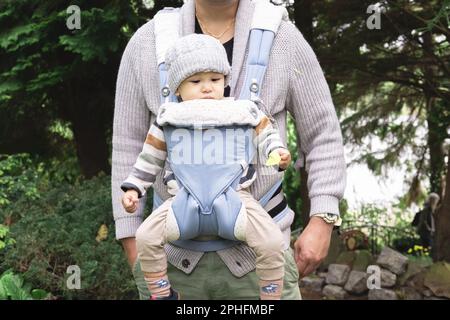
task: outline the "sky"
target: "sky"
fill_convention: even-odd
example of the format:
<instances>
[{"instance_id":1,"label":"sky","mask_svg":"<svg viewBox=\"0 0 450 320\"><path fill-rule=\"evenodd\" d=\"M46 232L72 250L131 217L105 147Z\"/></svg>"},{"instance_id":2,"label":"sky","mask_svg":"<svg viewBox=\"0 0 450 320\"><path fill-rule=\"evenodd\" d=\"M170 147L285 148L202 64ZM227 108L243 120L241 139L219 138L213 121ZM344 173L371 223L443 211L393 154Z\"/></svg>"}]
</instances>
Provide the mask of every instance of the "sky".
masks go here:
<instances>
[{"instance_id":1,"label":"sky","mask_svg":"<svg viewBox=\"0 0 450 320\"><path fill-rule=\"evenodd\" d=\"M398 199L406 194L409 188L409 183L412 179L412 173L408 173L405 166L388 169L385 175L381 176L375 176L365 163L350 163L355 159L359 157L362 152L370 151L374 153L381 150L385 150L391 143L382 141L376 136L370 136L366 138L361 146L349 145L345 145L344 149L347 166L347 185L345 190L344 197L347 201L350 209L359 209L362 204L374 203L381 207L388 207ZM410 148L406 148L399 156L400 163L404 163L407 161L415 158ZM417 139L424 139L425 132L422 130L416 130ZM421 181L422 185L426 186L427 181ZM410 208L415 210L416 208Z\"/></svg>"},{"instance_id":2,"label":"sky","mask_svg":"<svg viewBox=\"0 0 450 320\"><path fill-rule=\"evenodd\" d=\"M383 205L394 202L397 198L403 196L407 191L407 186L404 181L405 171L398 169L393 169L389 171L388 178L376 177L365 164L354 164L347 168L347 185L345 190L344 197L347 201L350 209L356 209L360 208L361 204L372 203Z\"/></svg>"}]
</instances>

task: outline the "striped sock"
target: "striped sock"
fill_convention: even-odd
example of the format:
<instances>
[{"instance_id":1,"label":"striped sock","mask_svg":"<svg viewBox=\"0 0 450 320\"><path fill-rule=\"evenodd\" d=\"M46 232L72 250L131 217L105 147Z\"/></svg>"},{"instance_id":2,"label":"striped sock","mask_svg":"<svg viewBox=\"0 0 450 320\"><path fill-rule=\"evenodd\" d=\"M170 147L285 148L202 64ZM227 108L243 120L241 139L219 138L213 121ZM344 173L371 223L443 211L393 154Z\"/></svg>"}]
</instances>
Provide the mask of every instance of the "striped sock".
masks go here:
<instances>
[{"instance_id":1,"label":"striped sock","mask_svg":"<svg viewBox=\"0 0 450 320\"><path fill-rule=\"evenodd\" d=\"M162 298L167 297L171 294L170 290L171 286L167 275L167 271L165 270L161 272L151 273L144 273L144 278L146 282L150 292L151 292L152 298Z\"/></svg>"},{"instance_id":2,"label":"striped sock","mask_svg":"<svg viewBox=\"0 0 450 320\"><path fill-rule=\"evenodd\" d=\"M260 287L260 299L263 300L280 300L281 298L282 293L283 289L283 279L278 279L280 280L261 280L259 281Z\"/></svg>"}]
</instances>

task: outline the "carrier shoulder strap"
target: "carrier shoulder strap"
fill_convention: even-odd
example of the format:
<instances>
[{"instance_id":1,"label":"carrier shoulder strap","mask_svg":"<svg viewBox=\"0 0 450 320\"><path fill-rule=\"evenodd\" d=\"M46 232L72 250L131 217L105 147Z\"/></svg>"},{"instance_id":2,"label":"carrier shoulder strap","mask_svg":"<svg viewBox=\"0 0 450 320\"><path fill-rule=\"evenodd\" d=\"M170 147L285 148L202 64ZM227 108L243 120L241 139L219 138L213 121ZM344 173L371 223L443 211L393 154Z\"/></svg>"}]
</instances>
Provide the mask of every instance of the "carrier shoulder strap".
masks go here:
<instances>
[{"instance_id":1,"label":"carrier shoulder strap","mask_svg":"<svg viewBox=\"0 0 450 320\"><path fill-rule=\"evenodd\" d=\"M253 2L255 3L255 8L250 29L249 48L246 66L246 72L242 88L240 94L239 99L250 99L253 101L259 98L260 92L267 67L274 38L282 21L283 20L288 21L288 14L285 6L277 6L271 3L267 0L258 0Z\"/></svg>"},{"instance_id":2,"label":"carrier shoulder strap","mask_svg":"<svg viewBox=\"0 0 450 320\"><path fill-rule=\"evenodd\" d=\"M181 33L181 25L180 8L166 7L158 12L154 17L154 28L156 51L157 63L159 72L160 86L160 98L161 104L168 102L176 102L177 99L173 92L172 94L166 84L167 82L167 71L165 63L165 55L167 51L179 37Z\"/></svg>"}]
</instances>

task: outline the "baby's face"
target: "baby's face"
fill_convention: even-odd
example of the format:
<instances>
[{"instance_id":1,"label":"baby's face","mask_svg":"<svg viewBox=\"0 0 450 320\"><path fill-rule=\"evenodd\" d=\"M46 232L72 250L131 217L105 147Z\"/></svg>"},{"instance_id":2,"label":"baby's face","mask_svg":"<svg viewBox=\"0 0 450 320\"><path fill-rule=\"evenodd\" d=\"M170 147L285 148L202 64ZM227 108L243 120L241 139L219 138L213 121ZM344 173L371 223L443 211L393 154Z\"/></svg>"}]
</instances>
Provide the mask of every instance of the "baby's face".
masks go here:
<instances>
[{"instance_id":1,"label":"baby's face","mask_svg":"<svg viewBox=\"0 0 450 320\"><path fill-rule=\"evenodd\" d=\"M201 72L194 75L184 80L180 85L176 93L184 101L196 99L222 99L224 95L224 84L225 82L223 74L214 72Z\"/></svg>"}]
</instances>

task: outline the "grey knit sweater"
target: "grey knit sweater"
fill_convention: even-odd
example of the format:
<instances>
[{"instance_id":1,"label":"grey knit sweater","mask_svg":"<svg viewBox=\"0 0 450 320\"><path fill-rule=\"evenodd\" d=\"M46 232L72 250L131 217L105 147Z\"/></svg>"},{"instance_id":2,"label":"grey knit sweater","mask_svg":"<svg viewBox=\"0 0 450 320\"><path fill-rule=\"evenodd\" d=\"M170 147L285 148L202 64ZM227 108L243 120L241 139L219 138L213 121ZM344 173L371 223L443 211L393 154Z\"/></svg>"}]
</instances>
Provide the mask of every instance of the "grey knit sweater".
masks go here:
<instances>
[{"instance_id":1,"label":"grey knit sweater","mask_svg":"<svg viewBox=\"0 0 450 320\"><path fill-rule=\"evenodd\" d=\"M307 184L311 201L311 214L326 212L339 214L338 204L344 192L346 180L344 155L341 131L328 86L316 56L297 28L292 23L282 22L275 38L261 93L261 97L266 107L265 113L272 116L280 132L282 140L286 145L286 122L287 110L294 117L300 143L298 147L300 152L304 157L308 178ZM152 20L141 27L130 40L124 52L119 70L116 91L113 136L112 175L112 197L117 239L133 237L142 220L145 197L141 199L140 209L134 214L126 213L121 204L122 191L120 186L131 170L145 140L150 124L154 122L160 103L159 96L159 79L155 51L154 25ZM238 9L235 28L230 96L238 97L245 74L248 35L254 7L250 0L241 0ZM218 253L233 274L240 277L254 268L254 253L246 245L239 245L229 249L222 250ZM167 245L166 250L169 262L186 273L191 272L203 254ZM256 199L261 198L283 174L264 173L265 167L258 167L258 179L253 183L250 189ZM189 1L181 8L181 17L182 35L194 33L195 13L194 1ZM169 197L166 187L162 181L163 172L157 178L153 187L163 200ZM289 232L289 224L279 224L283 232Z\"/></svg>"}]
</instances>

